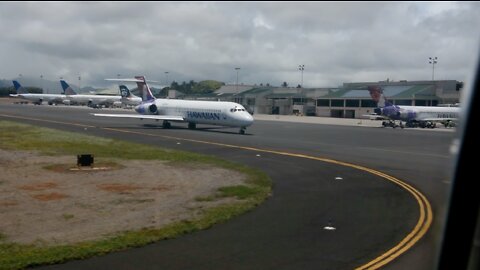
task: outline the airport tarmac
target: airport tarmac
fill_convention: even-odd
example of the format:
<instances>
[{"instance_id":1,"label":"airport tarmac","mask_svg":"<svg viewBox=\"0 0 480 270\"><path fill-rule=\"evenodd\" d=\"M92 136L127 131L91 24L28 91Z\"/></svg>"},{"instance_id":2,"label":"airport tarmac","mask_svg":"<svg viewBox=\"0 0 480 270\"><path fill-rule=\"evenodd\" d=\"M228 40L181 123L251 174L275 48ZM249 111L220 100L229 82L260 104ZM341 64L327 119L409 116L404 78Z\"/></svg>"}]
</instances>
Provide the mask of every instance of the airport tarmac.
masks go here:
<instances>
[{"instance_id":1,"label":"airport tarmac","mask_svg":"<svg viewBox=\"0 0 480 270\"><path fill-rule=\"evenodd\" d=\"M274 196L255 210L231 221L208 230L141 248L45 268L50 269L102 269L107 268L134 269L249 269L253 268L298 269L350 269L364 265L398 244L412 229L419 220L420 212L418 203L408 191L377 176L361 170L310 158L326 158L360 165L389 174L411 185L425 195L433 208L434 220L426 235L382 269L432 269L435 263L452 167L452 158L448 152L455 132L420 132L416 129L371 128L328 124L314 125L298 121L287 122L271 119L260 119L261 115L255 115L256 123L247 129L247 136L238 135L236 129L200 126L198 130L188 130L185 124L175 124L173 128L166 130L154 122L140 122L134 119L120 120L96 118L88 114L99 110L75 109L64 107L1 105L0 118L88 134L116 138L148 144L214 155L264 170L274 180ZM325 230L332 226L336 230ZM343 179L335 181L340 175Z\"/></svg>"},{"instance_id":2,"label":"airport tarmac","mask_svg":"<svg viewBox=\"0 0 480 270\"><path fill-rule=\"evenodd\" d=\"M281 115L254 114L254 120L269 121L276 121L293 122L302 123L317 124L338 125L351 126L374 127L382 127L382 121L376 121L368 119L341 118L309 116L282 115Z\"/></svg>"}]
</instances>

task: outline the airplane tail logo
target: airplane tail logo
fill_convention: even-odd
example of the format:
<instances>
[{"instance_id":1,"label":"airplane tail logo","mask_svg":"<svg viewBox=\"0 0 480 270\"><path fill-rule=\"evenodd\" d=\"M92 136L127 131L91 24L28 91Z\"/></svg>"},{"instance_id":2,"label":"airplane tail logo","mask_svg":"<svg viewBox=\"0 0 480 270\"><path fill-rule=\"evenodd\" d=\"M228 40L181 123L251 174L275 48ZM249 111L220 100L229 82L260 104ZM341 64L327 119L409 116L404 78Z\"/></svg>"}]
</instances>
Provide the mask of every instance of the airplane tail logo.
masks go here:
<instances>
[{"instance_id":1,"label":"airplane tail logo","mask_svg":"<svg viewBox=\"0 0 480 270\"><path fill-rule=\"evenodd\" d=\"M140 82L136 82L137 84L138 89L140 92L142 98L142 102L147 102L155 100L155 98L152 93L149 87L146 82L146 80L144 76L135 76L135 79L140 80L142 81Z\"/></svg>"},{"instance_id":2,"label":"airplane tail logo","mask_svg":"<svg viewBox=\"0 0 480 270\"><path fill-rule=\"evenodd\" d=\"M127 87L128 86L122 85L119 86L121 97L124 98L128 98L132 96L131 92L130 91Z\"/></svg>"},{"instance_id":3,"label":"airplane tail logo","mask_svg":"<svg viewBox=\"0 0 480 270\"><path fill-rule=\"evenodd\" d=\"M29 92L22 86L21 86L19 82L15 80L13 80L13 84L17 94L26 94Z\"/></svg>"},{"instance_id":4,"label":"airplane tail logo","mask_svg":"<svg viewBox=\"0 0 480 270\"><path fill-rule=\"evenodd\" d=\"M393 105L386 99L386 98L384 95L383 90L380 86L376 85L372 86L368 86L368 90L372 99L373 100L377 103L377 107L383 108L382 107Z\"/></svg>"},{"instance_id":5,"label":"airplane tail logo","mask_svg":"<svg viewBox=\"0 0 480 270\"><path fill-rule=\"evenodd\" d=\"M77 94L64 80L60 80L61 85L64 92L64 94L69 95L75 95Z\"/></svg>"}]
</instances>

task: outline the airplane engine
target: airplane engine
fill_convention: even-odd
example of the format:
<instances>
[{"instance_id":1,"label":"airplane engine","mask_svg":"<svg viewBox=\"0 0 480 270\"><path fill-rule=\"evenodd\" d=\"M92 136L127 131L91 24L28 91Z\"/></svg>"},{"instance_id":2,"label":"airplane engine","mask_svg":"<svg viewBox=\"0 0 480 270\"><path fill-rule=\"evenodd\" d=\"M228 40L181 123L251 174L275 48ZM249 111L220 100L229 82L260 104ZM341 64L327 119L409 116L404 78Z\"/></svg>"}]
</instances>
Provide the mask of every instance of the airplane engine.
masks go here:
<instances>
[{"instance_id":1,"label":"airplane engine","mask_svg":"<svg viewBox=\"0 0 480 270\"><path fill-rule=\"evenodd\" d=\"M65 105L71 105L71 101L69 100L64 100L61 102Z\"/></svg>"},{"instance_id":2,"label":"airplane engine","mask_svg":"<svg viewBox=\"0 0 480 270\"><path fill-rule=\"evenodd\" d=\"M153 103L148 103L146 104L142 104L138 105L135 109L138 113L143 114L147 114L154 115L158 114L158 110L156 105Z\"/></svg>"},{"instance_id":3,"label":"airplane engine","mask_svg":"<svg viewBox=\"0 0 480 270\"><path fill-rule=\"evenodd\" d=\"M113 107L121 107L122 106L122 102L120 101L116 101L114 102L113 103Z\"/></svg>"}]
</instances>

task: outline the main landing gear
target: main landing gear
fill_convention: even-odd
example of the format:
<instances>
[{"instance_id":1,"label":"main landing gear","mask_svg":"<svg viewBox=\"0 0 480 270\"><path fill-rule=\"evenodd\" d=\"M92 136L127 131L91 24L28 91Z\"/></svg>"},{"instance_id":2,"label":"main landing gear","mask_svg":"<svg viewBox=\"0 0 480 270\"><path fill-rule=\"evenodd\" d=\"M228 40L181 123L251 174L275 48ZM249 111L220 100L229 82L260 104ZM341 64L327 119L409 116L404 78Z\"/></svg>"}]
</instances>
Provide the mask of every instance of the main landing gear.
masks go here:
<instances>
[{"instance_id":1,"label":"main landing gear","mask_svg":"<svg viewBox=\"0 0 480 270\"><path fill-rule=\"evenodd\" d=\"M398 121L398 124L397 121L393 120L389 120L387 121L383 121L382 124L383 127L390 127L394 128L399 127L403 129L405 127L402 121Z\"/></svg>"},{"instance_id":2,"label":"main landing gear","mask_svg":"<svg viewBox=\"0 0 480 270\"><path fill-rule=\"evenodd\" d=\"M171 127L171 123L167 121L163 121L162 127L166 129L169 129Z\"/></svg>"}]
</instances>

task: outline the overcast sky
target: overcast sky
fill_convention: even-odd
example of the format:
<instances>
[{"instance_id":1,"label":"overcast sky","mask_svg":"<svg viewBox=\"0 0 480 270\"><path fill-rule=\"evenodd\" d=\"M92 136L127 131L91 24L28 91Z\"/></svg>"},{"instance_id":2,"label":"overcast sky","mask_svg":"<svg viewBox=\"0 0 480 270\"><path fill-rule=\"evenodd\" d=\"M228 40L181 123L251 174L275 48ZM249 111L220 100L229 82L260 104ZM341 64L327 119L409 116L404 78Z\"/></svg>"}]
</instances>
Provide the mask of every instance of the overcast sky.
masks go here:
<instances>
[{"instance_id":1,"label":"overcast sky","mask_svg":"<svg viewBox=\"0 0 480 270\"><path fill-rule=\"evenodd\" d=\"M43 77L52 81L62 78L76 83L81 75L81 85L105 86L104 78L129 77L145 74L148 79L164 82L173 80L180 81L213 79L233 85L236 81L236 67L240 67L238 74L238 83L279 85L285 81L292 87L300 84L302 75L298 65L304 65L303 79L305 87L334 87L346 82L356 82L389 80L431 80L433 65L428 62L429 57L439 57L435 68L435 79L468 80L472 74L478 59L480 36L480 2L232 2L53 2L0 2L0 79L13 79L21 74L25 77Z\"/></svg>"}]
</instances>

